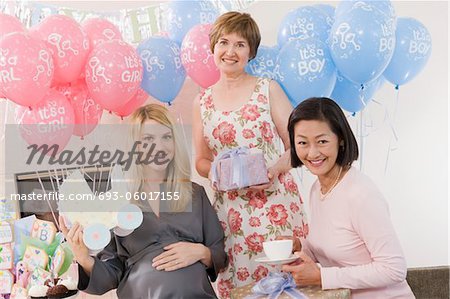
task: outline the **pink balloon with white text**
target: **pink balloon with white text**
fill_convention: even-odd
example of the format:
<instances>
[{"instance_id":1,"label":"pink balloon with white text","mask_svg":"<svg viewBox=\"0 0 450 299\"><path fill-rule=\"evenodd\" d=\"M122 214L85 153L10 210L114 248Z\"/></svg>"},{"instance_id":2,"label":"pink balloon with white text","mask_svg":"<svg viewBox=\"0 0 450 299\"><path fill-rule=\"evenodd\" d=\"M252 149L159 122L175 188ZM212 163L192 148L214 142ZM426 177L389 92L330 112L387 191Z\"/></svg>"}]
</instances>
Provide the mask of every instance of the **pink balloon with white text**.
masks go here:
<instances>
[{"instance_id":1,"label":"pink balloon with white text","mask_svg":"<svg viewBox=\"0 0 450 299\"><path fill-rule=\"evenodd\" d=\"M182 63L187 73L192 80L205 89L218 81L220 74L218 69L215 64L213 54L210 49L209 33L212 27L212 24L201 24L193 27L186 35L182 43L181 54Z\"/></svg>"},{"instance_id":2,"label":"pink balloon with white text","mask_svg":"<svg viewBox=\"0 0 450 299\"><path fill-rule=\"evenodd\" d=\"M143 74L142 62L134 48L130 45L120 40L113 40L99 44L95 47L89 56L85 74L87 87L92 97L106 110L113 111L127 103L140 87Z\"/></svg>"},{"instance_id":3,"label":"pink balloon with white text","mask_svg":"<svg viewBox=\"0 0 450 299\"><path fill-rule=\"evenodd\" d=\"M7 34L15 32L25 32L25 28L19 20L13 16L2 13L0 13L0 39L4 37Z\"/></svg>"},{"instance_id":4,"label":"pink balloon with white text","mask_svg":"<svg viewBox=\"0 0 450 299\"><path fill-rule=\"evenodd\" d=\"M87 135L95 129L101 118L103 113L103 109L90 95L87 88L86 84L83 79L71 84L70 92L66 96L69 100L74 110L75 118L75 123L73 135L83 137Z\"/></svg>"},{"instance_id":5,"label":"pink balloon with white text","mask_svg":"<svg viewBox=\"0 0 450 299\"><path fill-rule=\"evenodd\" d=\"M124 105L114 110L115 114L116 114L122 118L130 115L131 114L145 103L149 96L148 95L144 90L140 88L132 98Z\"/></svg>"},{"instance_id":6,"label":"pink balloon with white text","mask_svg":"<svg viewBox=\"0 0 450 299\"><path fill-rule=\"evenodd\" d=\"M16 103L23 106L33 106L39 103L44 97L49 90L52 80L54 72L54 67L51 52L46 46L45 42L33 38L27 34L18 32L7 35L0 42L0 50L1 54L0 67L0 89L5 96Z\"/></svg>"},{"instance_id":7,"label":"pink balloon with white text","mask_svg":"<svg viewBox=\"0 0 450 299\"><path fill-rule=\"evenodd\" d=\"M105 19L97 18L93 18L87 20L82 23L82 27L88 36L90 41L91 48L93 48L97 45L106 41L115 40L113 39L123 40L120 32L118 28L114 24L109 21Z\"/></svg>"},{"instance_id":8,"label":"pink balloon with white text","mask_svg":"<svg viewBox=\"0 0 450 299\"><path fill-rule=\"evenodd\" d=\"M44 40L48 43L53 54L53 58L55 65L55 71L54 84L67 83L77 80L83 70L90 49L88 36L74 19L63 15L52 15L45 18L42 22L32 29L32 34Z\"/></svg>"},{"instance_id":9,"label":"pink balloon with white text","mask_svg":"<svg viewBox=\"0 0 450 299\"><path fill-rule=\"evenodd\" d=\"M30 109L26 107L17 107L15 113L15 118L19 126L21 134L24 139L28 144L40 146L47 145L49 148L55 144L59 147L58 152L62 151L69 141L73 132L73 126L75 117L73 109L66 97L57 91L52 89L44 98L44 100Z\"/></svg>"}]
</instances>

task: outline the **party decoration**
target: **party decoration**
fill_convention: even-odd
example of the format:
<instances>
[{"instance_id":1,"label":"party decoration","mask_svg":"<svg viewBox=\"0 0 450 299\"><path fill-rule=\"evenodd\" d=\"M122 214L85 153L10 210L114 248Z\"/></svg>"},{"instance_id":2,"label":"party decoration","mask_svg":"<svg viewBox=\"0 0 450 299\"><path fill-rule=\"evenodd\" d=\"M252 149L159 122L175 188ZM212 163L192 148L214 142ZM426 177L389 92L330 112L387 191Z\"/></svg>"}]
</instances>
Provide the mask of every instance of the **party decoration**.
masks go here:
<instances>
[{"instance_id":1,"label":"party decoration","mask_svg":"<svg viewBox=\"0 0 450 299\"><path fill-rule=\"evenodd\" d=\"M0 39L4 37L6 35L10 33L17 32L25 32L25 28L19 20L13 16L2 13L0 13Z\"/></svg>"},{"instance_id":2,"label":"party decoration","mask_svg":"<svg viewBox=\"0 0 450 299\"><path fill-rule=\"evenodd\" d=\"M30 275L30 272L26 263L22 261L20 261L16 263L15 269L16 279L16 283L22 287L26 288L28 284L28 279Z\"/></svg>"},{"instance_id":3,"label":"party decoration","mask_svg":"<svg viewBox=\"0 0 450 299\"><path fill-rule=\"evenodd\" d=\"M30 287L38 285L44 285L45 281L52 278L51 273L39 267L33 267L32 271L31 269L31 274L29 279L29 283Z\"/></svg>"},{"instance_id":4,"label":"party decoration","mask_svg":"<svg viewBox=\"0 0 450 299\"><path fill-rule=\"evenodd\" d=\"M311 37L318 39L323 42L326 42L328 37L331 25L331 21L327 19L327 15L318 8L310 6L303 6L288 13L283 19L279 28L277 41L280 48L284 46L288 41L299 38L300 39L305 39Z\"/></svg>"},{"instance_id":5,"label":"party decoration","mask_svg":"<svg viewBox=\"0 0 450 299\"><path fill-rule=\"evenodd\" d=\"M118 28L108 20L100 18L94 18L86 20L82 23L82 27L86 34L88 35L91 47L93 48L97 45L106 41L115 40L113 39L123 40L120 32Z\"/></svg>"},{"instance_id":6,"label":"party decoration","mask_svg":"<svg viewBox=\"0 0 450 299\"><path fill-rule=\"evenodd\" d=\"M87 88L86 84L84 80L80 80L72 83L70 87L65 95L71 104L74 110L75 122L73 134L74 135L82 137L86 136L95 129L101 118L103 113L103 109L90 95Z\"/></svg>"},{"instance_id":7,"label":"party decoration","mask_svg":"<svg viewBox=\"0 0 450 299\"><path fill-rule=\"evenodd\" d=\"M337 77L336 84L330 97L337 102L341 108L347 111L352 112L357 112L364 109L372 98L375 93L378 89L380 85L380 81L384 80L381 75L380 79L375 80L367 84L362 88L360 84L355 84L354 82L350 81L338 73Z\"/></svg>"},{"instance_id":8,"label":"party decoration","mask_svg":"<svg viewBox=\"0 0 450 299\"><path fill-rule=\"evenodd\" d=\"M293 40L287 43L280 51L277 63L277 80L283 88L293 106L297 106L300 102L310 97L330 96L335 84L336 78L336 69L326 44L314 38L310 38L305 40Z\"/></svg>"},{"instance_id":9,"label":"party decoration","mask_svg":"<svg viewBox=\"0 0 450 299\"><path fill-rule=\"evenodd\" d=\"M168 6L167 13L164 18L167 22L167 30L170 34L170 38L180 44L182 43L184 37L191 28L198 24L207 24L214 23L215 19L218 17L219 13L217 9L214 5L213 1L202 0L196 1L187 1L177 0L175 1L171 1Z\"/></svg>"},{"instance_id":10,"label":"party decoration","mask_svg":"<svg viewBox=\"0 0 450 299\"><path fill-rule=\"evenodd\" d=\"M13 277L12 273L7 270L0 270L0 294L7 294L11 293L12 286L14 281L14 277Z\"/></svg>"},{"instance_id":11,"label":"party decoration","mask_svg":"<svg viewBox=\"0 0 450 299\"><path fill-rule=\"evenodd\" d=\"M9 243L13 241L12 234L12 232L10 224L7 222L1 222L0 225L0 244Z\"/></svg>"},{"instance_id":12,"label":"party decoration","mask_svg":"<svg viewBox=\"0 0 450 299\"><path fill-rule=\"evenodd\" d=\"M144 104L148 98L148 95L142 88L138 89L135 95L124 105L114 110L114 113L121 117L122 118L127 116L133 113L135 110L144 105Z\"/></svg>"},{"instance_id":13,"label":"party decoration","mask_svg":"<svg viewBox=\"0 0 450 299\"><path fill-rule=\"evenodd\" d=\"M122 106L134 95L142 81L142 63L134 48L130 45L120 40L113 40L99 44L91 53L88 59L88 64L86 68L86 82L89 92L95 101L101 105L104 109L113 110Z\"/></svg>"},{"instance_id":14,"label":"party decoration","mask_svg":"<svg viewBox=\"0 0 450 299\"><path fill-rule=\"evenodd\" d=\"M86 34L75 20L69 17L61 15L51 15L44 19L39 25L32 29L32 34L44 40L49 44L55 66L54 83L66 83L74 81L78 79L84 67L89 51L89 40Z\"/></svg>"},{"instance_id":15,"label":"party decoration","mask_svg":"<svg viewBox=\"0 0 450 299\"><path fill-rule=\"evenodd\" d=\"M37 219L36 219L33 225L33 227L31 233L31 237L34 238L38 239L48 244L52 243L56 234L57 230L53 222Z\"/></svg>"},{"instance_id":16,"label":"party decoration","mask_svg":"<svg viewBox=\"0 0 450 299\"><path fill-rule=\"evenodd\" d=\"M396 37L396 44L393 56L388 66L383 74L388 81L396 85L402 85L410 81L417 76L426 64L431 54L432 46L432 42L430 34L424 25L415 19L411 18L399 18L397 22Z\"/></svg>"},{"instance_id":17,"label":"party decoration","mask_svg":"<svg viewBox=\"0 0 450 299\"><path fill-rule=\"evenodd\" d=\"M40 268L44 269L47 268L48 261L48 256L46 252L42 249L34 246L27 245L25 251L23 258L23 261L27 264L29 272L35 270L35 268Z\"/></svg>"},{"instance_id":18,"label":"party decoration","mask_svg":"<svg viewBox=\"0 0 450 299\"><path fill-rule=\"evenodd\" d=\"M331 42L330 49L334 63L344 77L358 84L368 83L381 75L387 66L393 54L395 45L395 20L386 16L370 5L360 6L355 5L351 10L341 15L335 22L332 27L330 35Z\"/></svg>"},{"instance_id":19,"label":"party decoration","mask_svg":"<svg viewBox=\"0 0 450 299\"><path fill-rule=\"evenodd\" d=\"M19 286L17 283L13 285L11 292L10 299L19 299L28 298L28 293L26 288Z\"/></svg>"},{"instance_id":20,"label":"party decoration","mask_svg":"<svg viewBox=\"0 0 450 299\"><path fill-rule=\"evenodd\" d=\"M340 1L338 5L335 10L335 14L336 18L338 18L349 11L354 8L361 7L366 7L370 6L390 18L395 18L395 10L393 6L391 1L387 0L343 0L345 1Z\"/></svg>"},{"instance_id":21,"label":"party decoration","mask_svg":"<svg viewBox=\"0 0 450 299\"><path fill-rule=\"evenodd\" d=\"M172 102L181 89L184 82L186 73L181 63L180 54L180 49L177 43L169 39L162 37L151 37L139 45L137 49L144 66L144 73L141 86L145 91L160 101L165 102Z\"/></svg>"},{"instance_id":22,"label":"party decoration","mask_svg":"<svg viewBox=\"0 0 450 299\"><path fill-rule=\"evenodd\" d=\"M279 52L278 47L259 46L257 54L255 58L250 61L246 67L246 71L250 74L255 76L268 78L272 79L276 78L275 70L277 57Z\"/></svg>"},{"instance_id":23,"label":"party decoration","mask_svg":"<svg viewBox=\"0 0 450 299\"><path fill-rule=\"evenodd\" d=\"M0 244L0 268L1 270L12 269L13 267L13 251L10 243L5 243L7 244Z\"/></svg>"},{"instance_id":24,"label":"party decoration","mask_svg":"<svg viewBox=\"0 0 450 299\"><path fill-rule=\"evenodd\" d=\"M9 199L4 198L0 198L0 221L9 220L14 220L18 218L19 218L18 207L17 203Z\"/></svg>"},{"instance_id":25,"label":"party decoration","mask_svg":"<svg viewBox=\"0 0 450 299\"><path fill-rule=\"evenodd\" d=\"M97 224L93 224L88 226L84 228L83 237L83 241L86 246L89 250L91 255L95 255L106 247L110 241L111 235L108 229L105 225L99 223Z\"/></svg>"},{"instance_id":26,"label":"party decoration","mask_svg":"<svg viewBox=\"0 0 450 299\"><path fill-rule=\"evenodd\" d=\"M54 275L57 275L61 269L64 263L65 257L65 253L64 249L61 245L59 246L58 246L52 258L51 259L50 267Z\"/></svg>"},{"instance_id":27,"label":"party decoration","mask_svg":"<svg viewBox=\"0 0 450 299\"><path fill-rule=\"evenodd\" d=\"M53 77L54 67L51 53L44 42L35 39L24 33L11 33L4 37L0 42L0 49L2 58L0 60L0 90L7 98L22 106L33 106L41 102L48 91Z\"/></svg>"},{"instance_id":28,"label":"party decoration","mask_svg":"<svg viewBox=\"0 0 450 299\"><path fill-rule=\"evenodd\" d=\"M188 32L183 41L181 49L181 60L186 72L192 80L205 89L218 81L220 74L218 69L214 61L213 53L211 52L210 47L209 33L212 27L210 24L203 24L201 25L196 25Z\"/></svg>"},{"instance_id":29,"label":"party decoration","mask_svg":"<svg viewBox=\"0 0 450 299\"><path fill-rule=\"evenodd\" d=\"M50 90L41 103L31 109L24 107L20 107L16 108L15 115L16 121L19 126L22 137L31 145L35 144L39 147L46 144L50 149L54 144L58 146L57 152L62 151L69 141L73 131L74 115L74 111L70 104L64 96L55 90ZM53 150L48 153L52 154Z\"/></svg>"},{"instance_id":30,"label":"party decoration","mask_svg":"<svg viewBox=\"0 0 450 299\"><path fill-rule=\"evenodd\" d=\"M334 21L335 11L335 7L331 5L327 4L314 4L312 6L320 10L326 14L330 19L329 21L332 23L330 23L330 27Z\"/></svg>"}]
</instances>

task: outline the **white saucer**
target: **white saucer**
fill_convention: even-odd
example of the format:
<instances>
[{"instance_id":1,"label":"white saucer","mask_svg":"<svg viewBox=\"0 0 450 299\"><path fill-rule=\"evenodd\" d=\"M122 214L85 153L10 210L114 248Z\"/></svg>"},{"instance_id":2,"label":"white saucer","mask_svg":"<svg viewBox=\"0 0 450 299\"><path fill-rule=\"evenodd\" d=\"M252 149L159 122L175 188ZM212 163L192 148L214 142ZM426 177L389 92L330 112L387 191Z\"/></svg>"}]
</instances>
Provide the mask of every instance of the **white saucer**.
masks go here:
<instances>
[{"instance_id":1,"label":"white saucer","mask_svg":"<svg viewBox=\"0 0 450 299\"><path fill-rule=\"evenodd\" d=\"M261 263L265 263L271 265L277 265L288 264L300 258L294 255L291 255L290 257L283 259L275 260L271 260L267 257L266 256L255 259L256 262Z\"/></svg>"}]
</instances>

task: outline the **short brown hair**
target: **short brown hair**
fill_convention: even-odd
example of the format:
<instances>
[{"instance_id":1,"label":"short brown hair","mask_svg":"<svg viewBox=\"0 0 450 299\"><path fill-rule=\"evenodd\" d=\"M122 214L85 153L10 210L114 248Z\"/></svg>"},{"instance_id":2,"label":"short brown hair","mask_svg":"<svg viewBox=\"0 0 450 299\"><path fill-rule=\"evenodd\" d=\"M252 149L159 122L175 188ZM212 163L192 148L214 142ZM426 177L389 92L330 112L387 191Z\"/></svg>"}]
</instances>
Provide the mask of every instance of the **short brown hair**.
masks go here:
<instances>
[{"instance_id":1,"label":"short brown hair","mask_svg":"<svg viewBox=\"0 0 450 299\"><path fill-rule=\"evenodd\" d=\"M295 134L294 129L296 124L303 120L312 120L323 121L327 123L333 133L337 135L340 144L336 163L341 166L350 166L352 162L358 159L359 152L356 139L346 118L343 112L337 103L330 99L325 97L318 98L314 97L303 101L293 110L289 118L288 125L288 129L291 147L290 146L291 165L295 168L303 165L303 164L296 154L295 143Z\"/></svg>"},{"instance_id":2,"label":"short brown hair","mask_svg":"<svg viewBox=\"0 0 450 299\"><path fill-rule=\"evenodd\" d=\"M220 37L224 34L236 33L246 39L249 44L250 50L250 60L256 57L258 46L259 48L261 37L260 32L258 26L252 17L248 13L244 13L232 11L220 15L214 23L209 35L210 41L210 48L212 53L214 53L214 46L218 41Z\"/></svg>"}]
</instances>

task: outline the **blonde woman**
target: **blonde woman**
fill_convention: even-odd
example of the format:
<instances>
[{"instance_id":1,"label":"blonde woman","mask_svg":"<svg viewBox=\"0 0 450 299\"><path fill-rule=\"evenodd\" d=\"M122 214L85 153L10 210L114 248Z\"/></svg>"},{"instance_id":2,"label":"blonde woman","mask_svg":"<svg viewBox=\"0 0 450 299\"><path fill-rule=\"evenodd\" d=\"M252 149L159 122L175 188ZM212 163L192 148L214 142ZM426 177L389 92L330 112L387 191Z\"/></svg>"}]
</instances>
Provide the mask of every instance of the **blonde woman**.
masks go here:
<instances>
[{"instance_id":1,"label":"blonde woman","mask_svg":"<svg viewBox=\"0 0 450 299\"><path fill-rule=\"evenodd\" d=\"M178 130L167 109L159 105L151 104L137 110L131 117L133 139L140 142L139 147L145 157L147 150L152 150L151 157L154 162L147 164L135 164L129 173L131 177L131 191L147 199L140 199L136 201L143 211L144 216L142 225L129 235L124 237L119 237L113 234L110 244L95 257L88 256L88 250L82 241L83 229L76 223L69 231L61 220L61 226L79 264L79 281L78 288L88 293L99 295L117 287L118 298L216 298L215 294L210 282L215 280L219 271L227 265L227 257L224 251L224 236L222 228L202 186L190 182L190 168L187 149L183 147ZM159 200L148 200L155 195L159 193Z\"/></svg>"}]
</instances>

